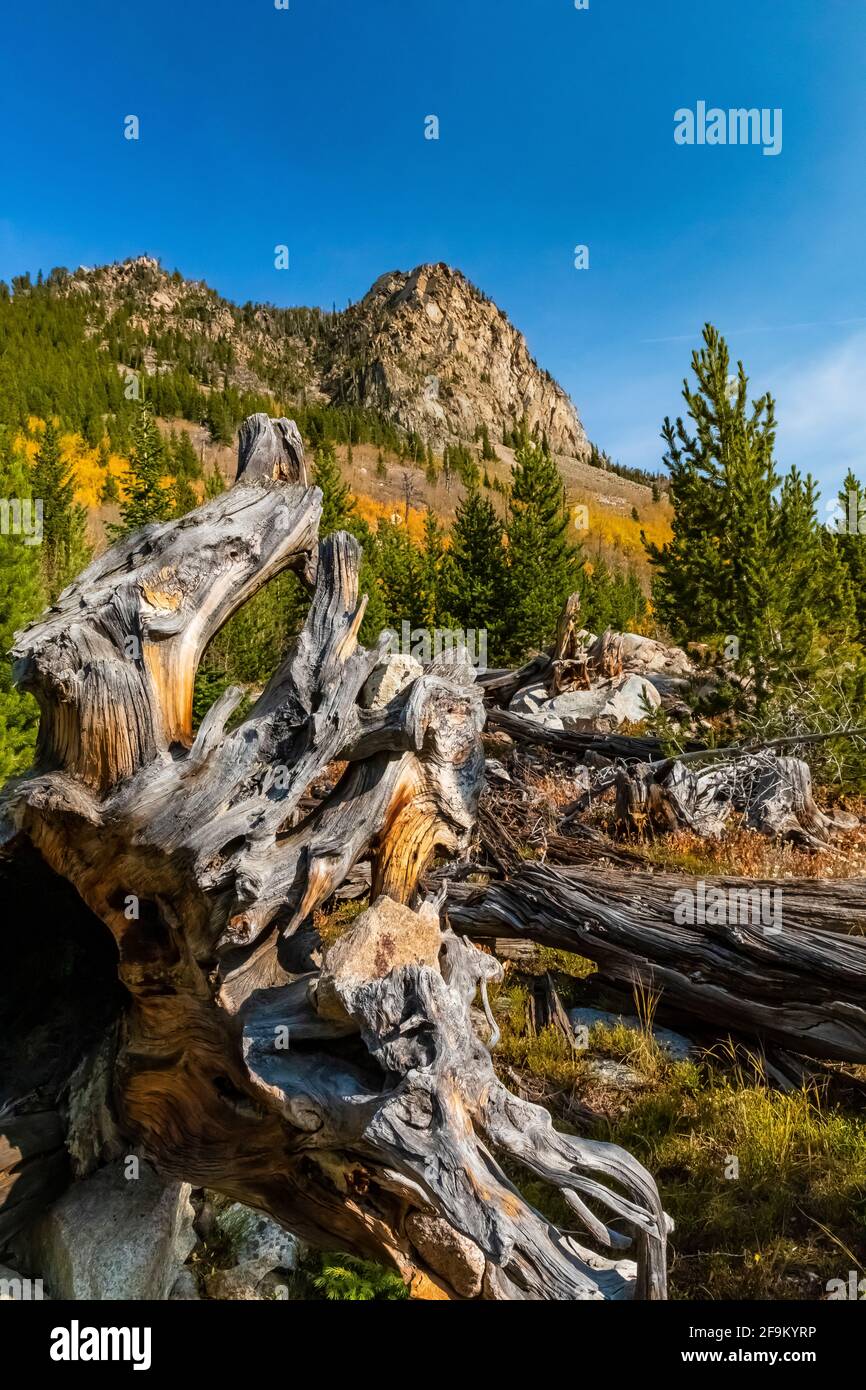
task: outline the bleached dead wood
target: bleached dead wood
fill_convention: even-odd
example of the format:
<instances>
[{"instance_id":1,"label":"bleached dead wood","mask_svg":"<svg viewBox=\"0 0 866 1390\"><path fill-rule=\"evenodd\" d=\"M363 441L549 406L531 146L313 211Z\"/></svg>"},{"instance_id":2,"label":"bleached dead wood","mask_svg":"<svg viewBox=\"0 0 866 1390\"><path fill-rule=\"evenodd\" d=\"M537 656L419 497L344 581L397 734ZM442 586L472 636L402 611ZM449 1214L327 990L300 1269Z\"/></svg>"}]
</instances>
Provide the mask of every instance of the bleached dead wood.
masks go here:
<instances>
[{"instance_id":1,"label":"bleached dead wood","mask_svg":"<svg viewBox=\"0 0 866 1390\"><path fill-rule=\"evenodd\" d=\"M734 815L739 816L741 823L772 838L792 841L810 849L822 848L858 824L857 818L844 813L826 814L819 809L813 798L810 769L802 759L758 753L695 770L682 760L620 767L616 773L616 817L619 825L642 832L649 827L666 830L686 829L713 838L720 836Z\"/></svg>"},{"instance_id":2,"label":"bleached dead wood","mask_svg":"<svg viewBox=\"0 0 866 1390\"><path fill-rule=\"evenodd\" d=\"M663 1004L717 1030L734 1030L807 1056L866 1063L866 910L863 880L776 880L760 883L739 879L703 879L583 867L572 871L527 863L509 880L481 888L463 884L448 885L448 920L454 929L475 939L515 937L574 952L597 962L604 976L631 991L635 985L659 993Z\"/></svg>"},{"instance_id":3,"label":"bleached dead wood","mask_svg":"<svg viewBox=\"0 0 866 1390\"><path fill-rule=\"evenodd\" d=\"M479 986L500 969L493 958L445 932L437 961L401 964L340 985L340 1018L317 1007L318 944L311 916L365 858L371 861L372 894L406 904L434 853L463 854L473 827L482 777L483 704L469 667L446 661L429 669L381 711L360 709L357 696L379 657L357 640L366 602L358 597L359 546L343 533L317 543L321 494L308 487L295 427L256 416L241 432L238 482L232 490L176 522L146 527L97 559L44 616L17 638L18 675L42 708L37 767L7 790L3 810L9 853L34 848L112 935L126 1000L111 1099L124 1141L138 1143L166 1174L211 1187L268 1212L311 1242L393 1262L418 1289L451 1297L542 1299L664 1297L666 1222L651 1176L621 1148L557 1135L546 1113L510 1095L496 1079L489 1053L471 1031L471 1006ZM309 615L294 647L238 728L226 729L241 692L227 690L193 732L192 699L196 667L210 638L245 599L285 568L294 568L312 591ZM495 1156L497 1150L561 1189L593 1239L617 1251L629 1242L623 1230L610 1230L594 1208L606 1210L635 1237L636 1271L586 1250L535 1213L506 1178ZM311 804L308 788L335 762L346 766L330 793ZM456 1274L448 1259L456 1244L466 1257Z\"/></svg>"}]
</instances>

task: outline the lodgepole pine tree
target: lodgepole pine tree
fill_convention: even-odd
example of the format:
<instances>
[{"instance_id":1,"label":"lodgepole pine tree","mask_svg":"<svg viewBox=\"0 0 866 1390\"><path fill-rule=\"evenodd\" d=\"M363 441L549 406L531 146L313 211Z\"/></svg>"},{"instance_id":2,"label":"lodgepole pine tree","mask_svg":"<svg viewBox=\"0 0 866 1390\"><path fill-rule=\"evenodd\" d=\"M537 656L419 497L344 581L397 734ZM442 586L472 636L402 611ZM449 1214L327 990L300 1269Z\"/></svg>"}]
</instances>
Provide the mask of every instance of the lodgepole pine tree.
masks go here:
<instances>
[{"instance_id":1,"label":"lodgepole pine tree","mask_svg":"<svg viewBox=\"0 0 866 1390\"><path fill-rule=\"evenodd\" d=\"M488 657L497 661L506 617L504 528L492 504L475 488L470 488L458 505L443 577L443 606L452 625L466 630L487 631Z\"/></svg>"},{"instance_id":2,"label":"lodgepole pine tree","mask_svg":"<svg viewBox=\"0 0 866 1390\"><path fill-rule=\"evenodd\" d=\"M569 518L565 509L563 482L553 458L538 444L532 442L524 429L515 455L507 521L508 542L506 600L507 628L503 636L503 646L509 660L520 661L530 650L542 648L552 640L559 614L568 595L578 587L580 550L568 540Z\"/></svg>"},{"instance_id":3,"label":"lodgepole pine tree","mask_svg":"<svg viewBox=\"0 0 866 1390\"><path fill-rule=\"evenodd\" d=\"M844 636L853 623L853 597L836 553L817 525L815 483L792 470L783 481L774 463L775 405L769 393L748 403L748 380L742 362L732 377L727 344L709 323L704 330L704 347L691 358L697 389L684 382L683 393L691 426L666 419L662 431L671 478L670 495L674 510L673 539L662 547L647 543L648 556L656 571L653 588L657 614L679 641L689 638L721 643L734 636L738 641L740 669L752 671L759 704L790 671L812 666L818 631Z\"/></svg>"},{"instance_id":4,"label":"lodgepole pine tree","mask_svg":"<svg viewBox=\"0 0 866 1390\"><path fill-rule=\"evenodd\" d=\"M132 441L128 468L124 480L126 495L120 506L121 523L113 529L115 536L126 534L148 523L168 521L173 511L173 499L171 490L163 486L162 480L166 466L165 449L151 409L146 403L139 407L131 429Z\"/></svg>"},{"instance_id":5,"label":"lodgepole pine tree","mask_svg":"<svg viewBox=\"0 0 866 1390\"><path fill-rule=\"evenodd\" d=\"M338 530L351 530L351 523L358 519L350 486L343 480L333 444L326 441L317 448L313 473L313 480L323 493L323 505L320 535L323 538Z\"/></svg>"},{"instance_id":6,"label":"lodgepole pine tree","mask_svg":"<svg viewBox=\"0 0 866 1390\"><path fill-rule=\"evenodd\" d=\"M431 630L439 626L442 614L442 596L443 574L447 555L444 533L432 509L428 507L425 513L422 545L420 550L418 570L419 587L415 611L422 626Z\"/></svg>"},{"instance_id":7,"label":"lodgepole pine tree","mask_svg":"<svg viewBox=\"0 0 866 1390\"><path fill-rule=\"evenodd\" d=\"M41 571L39 545L27 545L27 536L11 525L4 525L0 534L0 679L0 783L24 770L32 761L39 718L38 706L32 696L19 691L13 684L11 663L6 655L13 642L15 632L36 616L42 608L46 598ZM26 463L14 454L4 431L0 431L0 495L11 509L13 501L21 507L31 499L32 480Z\"/></svg>"},{"instance_id":8,"label":"lodgepole pine tree","mask_svg":"<svg viewBox=\"0 0 866 1390\"><path fill-rule=\"evenodd\" d=\"M850 580L854 597L858 638L861 643L866 644L866 489L850 469L844 480L838 499L839 513L834 539L837 552Z\"/></svg>"}]
</instances>

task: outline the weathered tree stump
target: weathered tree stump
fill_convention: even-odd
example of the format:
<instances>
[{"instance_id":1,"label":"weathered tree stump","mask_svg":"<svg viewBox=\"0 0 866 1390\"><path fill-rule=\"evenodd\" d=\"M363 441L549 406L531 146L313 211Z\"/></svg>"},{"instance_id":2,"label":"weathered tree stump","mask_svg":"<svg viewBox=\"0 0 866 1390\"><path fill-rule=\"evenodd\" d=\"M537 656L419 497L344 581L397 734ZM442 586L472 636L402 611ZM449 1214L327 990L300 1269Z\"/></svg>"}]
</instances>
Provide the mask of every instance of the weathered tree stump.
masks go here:
<instances>
[{"instance_id":1,"label":"weathered tree stump","mask_svg":"<svg viewBox=\"0 0 866 1390\"><path fill-rule=\"evenodd\" d=\"M667 1223L651 1176L621 1148L557 1134L546 1112L511 1095L496 1078L489 1052L473 1033L470 1010L477 990L501 970L495 959L444 931L432 956L421 960L388 955L361 975L325 969L330 985L320 1000L311 917L363 858L371 861L372 897L410 904L420 874L437 850L461 852L474 824L483 766L481 693L468 666L436 664L382 709L361 708L358 695L380 656L357 641L366 601L358 597L359 546L344 533L317 542L322 495L308 487L299 436L291 423L255 417L242 429L236 487L178 521L148 526L103 553L17 641L17 679L41 704L37 766L7 789L3 809L8 854L38 853L112 936L125 997L109 1096L123 1142L138 1144L165 1174L218 1190L268 1212L309 1242L392 1262L418 1288L437 1286L448 1297L512 1299L663 1298ZM309 615L297 642L243 722L226 731L241 692L227 690L193 732L192 701L196 667L209 640L246 599L288 567L312 589ZM592 1253L538 1215L517 1192L495 1159L497 1150L520 1160L528 1172L559 1187L595 1241L618 1252L634 1237L638 1268ZM311 783L337 761L347 764L332 791L311 808L306 798ZM33 1143L56 1148L56 1135L47 1121ZM27 1113L27 1097L11 1098L6 1116ZM620 1228L609 1228L598 1211L610 1211Z\"/></svg>"}]
</instances>

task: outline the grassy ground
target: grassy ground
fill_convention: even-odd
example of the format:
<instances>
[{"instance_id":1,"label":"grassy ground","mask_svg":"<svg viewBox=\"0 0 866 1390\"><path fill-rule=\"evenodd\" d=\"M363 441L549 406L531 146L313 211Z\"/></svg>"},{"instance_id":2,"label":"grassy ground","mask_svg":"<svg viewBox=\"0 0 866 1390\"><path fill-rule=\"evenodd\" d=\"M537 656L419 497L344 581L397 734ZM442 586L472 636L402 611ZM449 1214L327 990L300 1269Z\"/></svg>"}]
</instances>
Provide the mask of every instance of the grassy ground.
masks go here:
<instances>
[{"instance_id":1,"label":"grassy ground","mask_svg":"<svg viewBox=\"0 0 866 1390\"><path fill-rule=\"evenodd\" d=\"M527 982L512 974L501 987L494 1005L504 1035L494 1057L511 1085L516 1074L525 1080L528 1095L547 1104L560 1127L624 1145L654 1173L666 1208L677 1224L671 1243L671 1297L683 1299L783 1299L826 1296L827 1280L866 1273L866 1123L863 1118L862 1091L866 1069L830 1070L825 1083L784 1094L765 1085L759 1062L722 1045L692 1061L672 1063L645 1030L593 1028L587 1052L575 1054L565 1039L551 1030L532 1038L525 1029ZM565 1003L585 995L590 963L563 953L541 953L536 969L552 969ZM604 1086L593 1073L592 1060L605 1056L624 1063L640 1075L640 1084L626 1092ZM557 1223L574 1223L558 1193L511 1173L529 1199Z\"/></svg>"}]
</instances>

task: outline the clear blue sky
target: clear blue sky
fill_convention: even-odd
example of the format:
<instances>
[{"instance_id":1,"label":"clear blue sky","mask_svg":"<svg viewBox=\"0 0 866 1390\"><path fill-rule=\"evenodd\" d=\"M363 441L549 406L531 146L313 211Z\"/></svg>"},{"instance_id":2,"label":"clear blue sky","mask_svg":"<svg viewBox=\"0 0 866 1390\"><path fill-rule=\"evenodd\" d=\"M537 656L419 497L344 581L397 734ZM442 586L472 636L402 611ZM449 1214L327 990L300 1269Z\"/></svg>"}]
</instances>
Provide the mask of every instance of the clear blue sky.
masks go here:
<instances>
[{"instance_id":1,"label":"clear blue sky","mask_svg":"<svg viewBox=\"0 0 866 1390\"><path fill-rule=\"evenodd\" d=\"M2 176L0 275L109 261L146 251L237 300L331 304L359 298L383 271L440 259L457 266L508 311L538 358L571 392L591 436L627 463L656 466L660 419L678 408L680 383L704 319L718 324L760 388L778 393L781 455L834 484L849 463L866 474L866 2L855 0L594 0L582 12L569 0L292 0L286 12L263 0L128 4L44 0L3 17L4 78L0 91ZM775 159L752 147L680 147L673 142L674 110L703 101L719 107L783 108L783 150ZM291 270L274 270L275 244L290 245ZM590 245L590 270L573 269L575 244ZM123 118L140 117L140 141L123 139ZM424 117L440 118L439 142L424 140Z\"/></svg>"}]
</instances>

